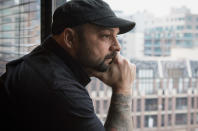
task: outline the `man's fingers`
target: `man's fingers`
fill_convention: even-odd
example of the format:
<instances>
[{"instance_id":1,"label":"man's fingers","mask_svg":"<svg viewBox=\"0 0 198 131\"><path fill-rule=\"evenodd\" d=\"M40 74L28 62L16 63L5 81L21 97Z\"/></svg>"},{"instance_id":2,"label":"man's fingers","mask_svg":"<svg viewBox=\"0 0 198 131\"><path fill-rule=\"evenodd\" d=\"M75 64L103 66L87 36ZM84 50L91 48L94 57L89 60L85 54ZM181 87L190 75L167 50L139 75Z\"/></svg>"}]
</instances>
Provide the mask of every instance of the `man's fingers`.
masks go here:
<instances>
[{"instance_id":1,"label":"man's fingers","mask_svg":"<svg viewBox=\"0 0 198 131\"><path fill-rule=\"evenodd\" d=\"M119 53L118 52L113 61L113 63L118 64L122 63L123 58L124 60L123 56L119 55L121 54Z\"/></svg>"},{"instance_id":2,"label":"man's fingers","mask_svg":"<svg viewBox=\"0 0 198 131\"><path fill-rule=\"evenodd\" d=\"M130 67L132 75L132 79L135 80L136 76L136 65L132 63L130 63Z\"/></svg>"}]
</instances>

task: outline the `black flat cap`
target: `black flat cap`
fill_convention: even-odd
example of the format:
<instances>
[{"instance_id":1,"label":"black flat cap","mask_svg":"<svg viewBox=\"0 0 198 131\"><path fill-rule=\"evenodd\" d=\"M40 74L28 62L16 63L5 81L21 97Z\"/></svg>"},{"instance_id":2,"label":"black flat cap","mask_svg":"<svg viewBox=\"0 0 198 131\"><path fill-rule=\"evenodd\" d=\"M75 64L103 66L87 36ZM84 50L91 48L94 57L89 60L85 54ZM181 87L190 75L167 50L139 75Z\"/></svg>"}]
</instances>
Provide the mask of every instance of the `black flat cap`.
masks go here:
<instances>
[{"instance_id":1,"label":"black flat cap","mask_svg":"<svg viewBox=\"0 0 198 131\"><path fill-rule=\"evenodd\" d=\"M135 24L134 22L120 18L118 18L112 10L107 3L101 0L72 0L68 2L67 2L56 9L53 15L52 32L53 34L57 34L62 32L66 27L73 27L84 24L89 23L95 24L99 26L113 28L119 28L120 30L119 34L122 34L127 32L134 28Z\"/></svg>"}]
</instances>

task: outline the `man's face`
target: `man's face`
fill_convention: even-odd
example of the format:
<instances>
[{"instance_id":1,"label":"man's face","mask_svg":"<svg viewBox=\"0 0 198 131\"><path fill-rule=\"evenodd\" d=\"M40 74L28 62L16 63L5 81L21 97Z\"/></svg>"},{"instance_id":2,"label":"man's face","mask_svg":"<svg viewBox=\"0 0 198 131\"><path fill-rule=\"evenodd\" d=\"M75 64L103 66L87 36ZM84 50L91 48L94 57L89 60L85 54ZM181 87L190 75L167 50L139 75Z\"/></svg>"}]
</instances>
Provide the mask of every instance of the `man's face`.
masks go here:
<instances>
[{"instance_id":1,"label":"man's face","mask_svg":"<svg viewBox=\"0 0 198 131\"><path fill-rule=\"evenodd\" d=\"M103 72L107 71L112 61L116 55L119 50L120 52L120 46L118 42L116 37L119 31L119 28L105 28L90 24L86 24L82 26L81 33L78 33L78 41L77 46L78 44L76 55L77 60L85 67L83 68L91 69L96 71Z\"/></svg>"}]
</instances>

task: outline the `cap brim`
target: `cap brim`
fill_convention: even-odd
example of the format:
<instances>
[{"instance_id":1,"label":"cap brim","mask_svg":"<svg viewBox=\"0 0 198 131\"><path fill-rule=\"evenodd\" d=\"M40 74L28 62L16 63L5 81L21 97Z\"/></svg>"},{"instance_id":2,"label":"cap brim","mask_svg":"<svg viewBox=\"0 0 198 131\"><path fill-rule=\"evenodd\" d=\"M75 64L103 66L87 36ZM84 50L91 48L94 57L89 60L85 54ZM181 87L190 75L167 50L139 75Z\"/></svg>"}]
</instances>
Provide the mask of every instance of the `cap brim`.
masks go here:
<instances>
[{"instance_id":1,"label":"cap brim","mask_svg":"<svg viewBox=\"0 0 198 131\"><path fill-rule=\"evenodd\" d=\"M123 34L130 31L131 30L135 27L135 22L134 22L120 18L116 17L110 17L106 18L90 22L92 23L100 26L112 28L118 28L120 29L119 34Z\"/></svg>"}]
</instances>

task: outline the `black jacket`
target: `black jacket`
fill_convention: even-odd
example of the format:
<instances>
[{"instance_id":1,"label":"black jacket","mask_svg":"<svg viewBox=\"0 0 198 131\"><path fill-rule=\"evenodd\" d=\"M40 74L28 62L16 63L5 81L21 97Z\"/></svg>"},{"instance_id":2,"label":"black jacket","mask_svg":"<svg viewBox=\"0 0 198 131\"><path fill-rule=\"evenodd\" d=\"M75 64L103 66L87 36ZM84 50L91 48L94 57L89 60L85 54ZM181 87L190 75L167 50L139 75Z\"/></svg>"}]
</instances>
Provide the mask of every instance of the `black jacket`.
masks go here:
<instances>
[{"instance_id":1,"label":"black jacket","mask_svg":"<svg viewBox=\"0 0 198 131\"><path fill-rule=\"evenodd\" d=\"M26 131L95 131L103 131L105 130L102 124L99 120L94 112L93 104L91 99L85 87L90 81L90 79L86 73L83 70L80 64L72 59L65 51L64 49L59 46L53 38L49 37L44 43L36 48L29 54L17 60L12 61L6 65L6 70L5 89L10 101L11 117L12 115L13 122L12 124L15 130Z\"/></svg>"}]
</instances>

